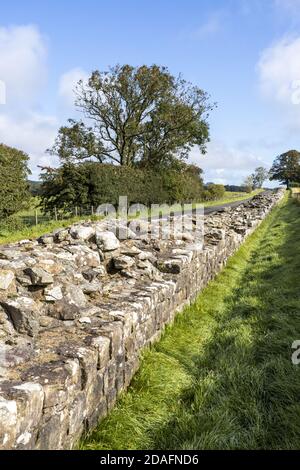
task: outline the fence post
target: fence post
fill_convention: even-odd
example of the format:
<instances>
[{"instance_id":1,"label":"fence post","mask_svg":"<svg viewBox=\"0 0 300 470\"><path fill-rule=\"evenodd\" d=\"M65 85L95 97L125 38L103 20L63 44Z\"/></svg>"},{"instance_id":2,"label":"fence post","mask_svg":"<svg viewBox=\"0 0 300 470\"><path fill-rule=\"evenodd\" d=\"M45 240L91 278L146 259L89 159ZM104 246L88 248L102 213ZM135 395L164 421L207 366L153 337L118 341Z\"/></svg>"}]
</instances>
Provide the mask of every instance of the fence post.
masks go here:
<instances>
[{"instance_id":1,"label":"fence post","mask_svg":"<svg viewBox=\"0 0 300 470\"><path fill-rule=\"evenodd\" d=\"M35 225L38 225L38 213L36 208L35 213Z\"/></svg>"},{"instance_id":2,"label":"fence post","mask_svg":"<svg viewBox=\"0 0 300 470\"><path fill-rule=\"evenodd\" d=\"M55 219L57 222L58 219L57 210L56 206L54 209L55 213Z\"/></svg>"},{"instance_id":3,"label":"fence post","mask_svg":"<svg viewBox=\"0 0 300 470\"><path fill-rule=\"evenodd\" d=\"M94 213L94 208L95 207L91 206L91 214L93 217Z\"/></svg>"},{"instance_id":4,"label":"fence post","mask_svg":"<svg viewBox=\"0 0 300 470\"><path fill-rule=\"evenodd\" d=\"M75 215L77 218L78 214L78 209L76 205L75 207Z\"/></svg>"}]
</instances>

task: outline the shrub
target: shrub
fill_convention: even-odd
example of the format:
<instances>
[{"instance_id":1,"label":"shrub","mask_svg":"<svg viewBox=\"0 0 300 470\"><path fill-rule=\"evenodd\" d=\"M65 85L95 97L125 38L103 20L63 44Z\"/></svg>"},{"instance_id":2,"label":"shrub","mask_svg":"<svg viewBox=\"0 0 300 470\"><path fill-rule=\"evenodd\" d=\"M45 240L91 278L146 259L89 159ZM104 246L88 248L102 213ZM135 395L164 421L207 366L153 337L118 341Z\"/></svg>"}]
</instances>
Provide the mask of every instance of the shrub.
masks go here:
<instances>
[{"instance_id":1,"label":"shrub","mask_svg":"<svg viewBox=\"0 0 300 470\"><path fill-rule=\"evenodd\" d=\"M65 213L73 207L78 206L91 205L95 207L106 202L117 206L120 196L128 196L128 204L137 203L147 205L168 203L168 204L197 201L201 201L203 190L202 177L184 167L180 171L169 168L165 168L158 171L147 169L89 162L77 165L67 163L56 170L48 171L43 177L42 192L41 196L43 211L53 213L55 209Z\"/></svg>"},{"instance_id":2,"label":"shrub","mask_svg":"<svg viewBox=\"0 0 300 470\"><path fill-rule=\"evenodd\" d=\"M9 147L0 143L0 218L5 219L22 209L28 201L30 196L28 189L27 177L29 173L28 166L27 168L28 156L24 153L14 148Z\"/></svg>"},{"instance_id":3,"label":"shrub","mask_svg":"<svg viewBox=\"0 0 300 470\"><path fill-rule=\"evenodd\" d=\"M243 192L245 192L249 194L253 191L253 187L250 185L246 185L242 188L244 189Z\"/></svg>"},{"instance_id":4,"label":"shrub","mask_svg":"<svg viewBox=\"0 0 300 470\"><path fill-rule=\"evenodd\" d=\"M21 230L25 227L25 225L21 218L15 215L14 215L7 217L0 220L0 235L1 233L2 232L13 232Z\"/></svg>"},{"instance_id":5,"label":"shrub","mask_svg":"<svg viewBox=\"0 0 300 470\"><path fill-rule=\"evenodd\" d=\"M203 200L206 201L216 200L221 199L224 197L225 193L225 189L223 185L217 184L212 184L212 183L207 185L205 190L203 192Z\"/></svg>"}]
</instances>

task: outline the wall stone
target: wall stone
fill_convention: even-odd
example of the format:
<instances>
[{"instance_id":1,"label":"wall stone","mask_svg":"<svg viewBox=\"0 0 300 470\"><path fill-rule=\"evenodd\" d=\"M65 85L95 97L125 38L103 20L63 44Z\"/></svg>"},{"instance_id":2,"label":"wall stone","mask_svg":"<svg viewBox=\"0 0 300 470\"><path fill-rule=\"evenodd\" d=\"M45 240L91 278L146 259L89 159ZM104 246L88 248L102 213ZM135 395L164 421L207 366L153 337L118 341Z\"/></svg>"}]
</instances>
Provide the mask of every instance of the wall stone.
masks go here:
<instances>
[{"instance_id":1,"label":"wall stone","mask_svg":"<svg viewBox=\"0 0 300 470\"><path fill-rule=\"evenodd\" d=\"M27 240L0 248L0 449L68 449L73 447L85 431L94 427L115 405L119 393L127 387L138 368L140 351L158 339L164 328L185 305L190 304L207 284L222 268L248 235L254 230L284 194L280 190L260 195L234 209L225 209L205 217L203 230L195 232L169 228L169 238L153 240L149 235L150 228L146 222L140 223L139 234L121 221L107 221L74 225L68 229L58 230L37 240ZM131 238L121 241L113 232L118 223L117 235L127 230Z\"/></svg>"}]
</instances>

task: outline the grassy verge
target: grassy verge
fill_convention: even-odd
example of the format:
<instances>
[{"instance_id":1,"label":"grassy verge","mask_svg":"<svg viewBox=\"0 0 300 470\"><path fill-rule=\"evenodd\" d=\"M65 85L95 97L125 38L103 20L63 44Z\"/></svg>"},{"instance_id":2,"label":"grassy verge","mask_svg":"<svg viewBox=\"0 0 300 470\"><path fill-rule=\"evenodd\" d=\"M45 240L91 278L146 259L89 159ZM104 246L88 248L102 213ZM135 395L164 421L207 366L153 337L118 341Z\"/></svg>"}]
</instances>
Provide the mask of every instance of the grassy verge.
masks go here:
<instances>
[{"instance_id":1,"label":"grassy verge","mask_svg":"<svg viewBox=\"0 0 300 470\"><path fill-rule=\"evenodd\" d=\"M75 217L69 219L54 221L56 220L47 220L47 217L42 215L40 208L38 208L38 203L32 200L30 208L19 213L20 220L24 222L24 226L21 230L13 231L2 229L0 229L0 244L15 242L24 239L29 239L36 238L48 232L50 232L56 229L68 226L77 221L83 221L94 217L89 216ZM256 190L249 194L243 193L226 192L224 198L216 201L205 202L203 206L209 207L227 203L245 200L259 193L261 190ZM178 203L178 206L174 206L174 210L181 211L181 207ZM36 214L39 222L36 226Z\"/></svg>"},{"instance_id":2,"label":"grassy verge","mask_svg":"<svg viewBox=\"0 0 300 470\"><path fill-rule=\"evenodd\" d=\"M25 226L21 229L16 231L12 231L0 230L0 245L3 244L16 242L25 239L31 239L36 238L42 235L53 231L56 229L66 227L76 222L81 220L78 216L77 218L73 217L75 218L65 220L44 222L39 224L35 226Z\"/></svg>"},{"instance_id":3,"label":"grassy verge","mask_svg":"<svg viewBox=\"0 0 300 470\"><path fill-rule=\"evenodd\" d=\"M234 192L225 192L225 193L224 197L220 200L216 201L212 201L204 202L204 207L209 207L221 204L231 203L232 202L243 201L252 197L258 194L263 191L260 189L256 190L255 190L250 193Z\"/></svg>"},{"instance_id":4,"label":"grassy verge","mask_svg":"<svg viewBox=\"0 0 300 470\"><path fill-rule=\"evenodd\" d=\"M275 208L259 228L230 260L227 266L203 292L194 305L178 315L173 326L168 327L161 341L144 353L141 367L127 393L122 396L112 413L80 447L83 449L300 449L300 403L299 399L300 381L300 367L291 364L292 342L300 337L300 295L297 277L300 267L300 206L286 199L281 207Z\"/></svg>"}]
</instances>

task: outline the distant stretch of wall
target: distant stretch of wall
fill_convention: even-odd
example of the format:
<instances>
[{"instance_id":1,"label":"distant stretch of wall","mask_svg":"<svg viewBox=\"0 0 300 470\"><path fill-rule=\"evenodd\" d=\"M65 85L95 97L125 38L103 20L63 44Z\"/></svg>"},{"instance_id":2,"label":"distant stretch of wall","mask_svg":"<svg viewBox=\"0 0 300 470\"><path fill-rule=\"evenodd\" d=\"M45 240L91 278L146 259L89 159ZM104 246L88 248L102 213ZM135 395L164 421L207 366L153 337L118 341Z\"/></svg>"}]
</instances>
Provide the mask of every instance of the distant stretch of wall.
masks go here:
<instances>
[{"instance_id":1,"label":"distant stretch of wall","mask_svg":"<svg viewBox=\"0 0 300 470\"><path fill-rule=\"evenodd\" d=\"M47 235L36 241L25 241L0 248L0 449L69 449L76 444L84 432L94 427L112 409L120 392L126 388L138 368L141 349L159 339L166 324L172 322L176 313L195 299L197 295L220 270L245 239L259 224L283 195L283 191L275 191L260 195L238 207L217 212L205 217L204 245L193 239L191 233L179 233L171 240L151 240L148 236L150 227L141 227L142 237L120 241L104 222L79 224Z\"/></svg>"}]
</instances>

